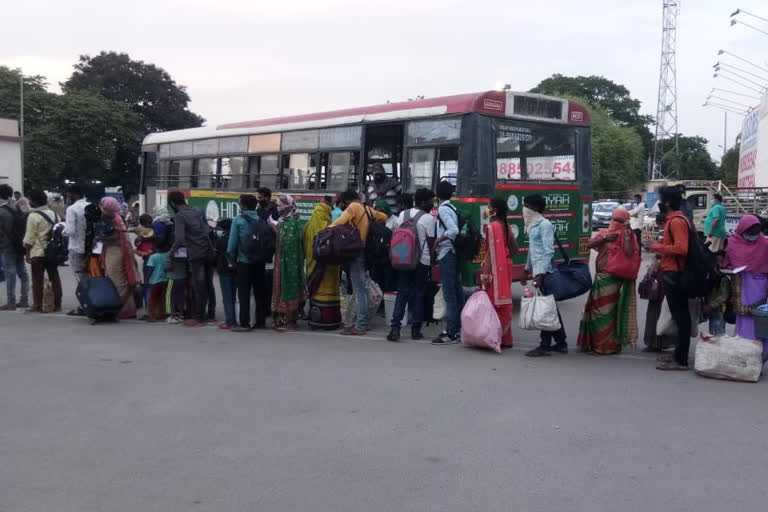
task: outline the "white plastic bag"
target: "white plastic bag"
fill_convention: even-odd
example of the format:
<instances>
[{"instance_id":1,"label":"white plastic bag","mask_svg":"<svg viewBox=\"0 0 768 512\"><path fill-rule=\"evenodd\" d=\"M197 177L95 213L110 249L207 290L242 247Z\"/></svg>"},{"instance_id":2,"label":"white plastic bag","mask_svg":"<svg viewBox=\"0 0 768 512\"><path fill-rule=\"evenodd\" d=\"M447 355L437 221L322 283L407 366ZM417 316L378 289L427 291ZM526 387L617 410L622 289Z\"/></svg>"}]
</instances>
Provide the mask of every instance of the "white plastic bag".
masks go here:
<instances>
[{"instance_id":1,"label":"white plastic bag","mask_svg":"<svg viewBox=\"0 0 768 512\"><path fill-rule=\"evenodd\" d=\"M497 314L485 290L478 290L467 301L461 313L461 340L464 345L493 349L496 353L501 353L501 346L502 328Z\"/></svg>"},{"instance_id":2,"label":"white plastic bag","mask_svg":"<svg viewBox=\"0 0 768 512\"><path fill-rule=\"evenodd\" d=\"M439 289L434 298L433 311L433 319L438 321L444 319L446 312L446 305L442 286L440 286Z\"/></svg>"},{"instance_id":3,"label":"white plastic bag","mask_svg":"<svg viewBox=\"0 0 768 512\"><path fill-rule=\"evenodd\" d=\"M673 335L677 334L677 324L671 314L667 300L665 298L662 303L661 310L656 325L656 336Z\"/></svg>"},{"instance_id":4,"label":"white plastic bag","mask_svg":"<svg viewBox=\"0 0 768 512\"><path fill-rule=\"evenodd\" d=\"M714 337L707 341L699 341L696 346L694 367L697 374L712 378L748 382L757 382L760 378L763 366L762 355L762 342L735 336L722 335Z\"/></svg>"},{"instance_id":5,"label":"white plastic bag","mask_svg":"<svg viewBox=\"0 0 768 512\"><path fill-rule=\"evenodd\" d=\"M537 287L532 297L523 297L521 301L521 310L519 322L519 328L527 330L555 331L560 329L561 325L558 317L556 303L554 295L542 295Z\"/></svg>"}]
</instances>

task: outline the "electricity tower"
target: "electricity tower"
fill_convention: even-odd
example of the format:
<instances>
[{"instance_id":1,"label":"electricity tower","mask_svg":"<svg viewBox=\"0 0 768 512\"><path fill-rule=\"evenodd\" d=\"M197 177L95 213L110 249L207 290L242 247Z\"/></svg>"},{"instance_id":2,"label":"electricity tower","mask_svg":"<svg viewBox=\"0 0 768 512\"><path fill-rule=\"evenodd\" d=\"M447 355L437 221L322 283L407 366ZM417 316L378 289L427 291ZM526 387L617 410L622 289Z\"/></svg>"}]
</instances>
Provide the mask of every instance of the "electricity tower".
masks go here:
<instances>
[{"instance_id":1,"label":"electricity tower","mask_svg":"<svg viewBox=\"0 0 768 512\"><path fill-rule=\"evenodd\" d=\"M673 153L678 154L678 125L677 102L676 73L676 31L680 0L662 0L663 9L662 43L656 121L653 154L650 170L650 179L657 179L672 178L677 173L676 169L666 168L664 164L665 158Z\"/></svg>"}]
</instances>

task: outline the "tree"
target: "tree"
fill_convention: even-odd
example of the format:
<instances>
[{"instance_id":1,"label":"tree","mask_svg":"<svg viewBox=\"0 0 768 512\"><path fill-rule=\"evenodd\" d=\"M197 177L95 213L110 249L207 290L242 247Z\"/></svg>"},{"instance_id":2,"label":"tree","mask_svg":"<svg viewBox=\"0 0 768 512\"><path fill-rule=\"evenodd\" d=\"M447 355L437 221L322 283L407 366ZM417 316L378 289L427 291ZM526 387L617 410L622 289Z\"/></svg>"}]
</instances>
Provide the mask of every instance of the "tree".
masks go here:
<instances>
[{"instance_id":1,"label":"tree","mask_svg":"<svg viewBox=\"0 0 768 512\"><path fill-rule=\"evenodd\" d=\"M736 144L727 151L723 157L721 164L718 170L718 178L729 187L733 187L737 186L738 180L738 172L740 149L740 144Z\"/></svg>"},{"instance_id":2,"label":"tree","mask_svg":"<svg viewBox=\"0 0 768 512\"><path fill-rule=\"evenodd\" d=\"M628 197L629 193L637 189L638 184L645 181L646 177L644 161L644 150L642 140L633 128L626 126L621 126L613 120L607 111L596 105L588 107L592 123L592 159L593 187L595 191L595 197L606 196L619 196Z\"/></svg>"},{"instance_id":3,"label":"tree","mask_svg":"<svg viewBox=\"0 0 768 512\"><path fill-rule=\"evenodd\" d=\"M36 75L34 76L24 76L24 87L25 123L27 128L36 126L42 123L53 95L47 91L47 83L45 77ZM0 66L0 117L20 120L20 81L22 74L20 69L11 69L5 66Z\"/></svg>"},{"instance_id":4,"label":"tree","mask_svg":"<svg viewBox=\"0 0 768 512\"><path fill-rule=\"evenodd\" d=\"M677 155L673 152L667 154L664 159L663 168L677 171L678 179L695 180L713 180L717 179L717 166L713 160L707 148L708 139L698 136L693 137L678 135L678 150ZM664 148L671 148L673 144L673 140L665 141Z\"/></svg>"},{"instance_id":5,"label":"tree","mask_svg":"<svg viewBox=\"0 0 768 512\"><path fill-rule=\"evenodd\" d=\"M126 53L102 52L95 56L81 55L72 75L62 86L65 92L88 91L99 94L108 99L126 104L141 117L145 133L196 127L202 126L204 119L188 110L189 97L184 86L177 84L166 71L154 65L132 60Z\"/></svg>"},{"instance_id":6,"label":"tree","mask_svg":"<svg viewBox=\"0 0 768 512\"><path fill-rule=\"evenodd\" d=\"M530 92L560 96L584 98L587 104L600 107L605 110L614 121L621 127L630 127L635 129L642 139L644 150L643 160L647 160L652 148L653 135L648 127L654 123L654 117L640 114L641 102L631 96L629 90L624 86L601 76L582 76L570 77L559 74L555 74L541 82Z\"/></svg>"}]
</instances>

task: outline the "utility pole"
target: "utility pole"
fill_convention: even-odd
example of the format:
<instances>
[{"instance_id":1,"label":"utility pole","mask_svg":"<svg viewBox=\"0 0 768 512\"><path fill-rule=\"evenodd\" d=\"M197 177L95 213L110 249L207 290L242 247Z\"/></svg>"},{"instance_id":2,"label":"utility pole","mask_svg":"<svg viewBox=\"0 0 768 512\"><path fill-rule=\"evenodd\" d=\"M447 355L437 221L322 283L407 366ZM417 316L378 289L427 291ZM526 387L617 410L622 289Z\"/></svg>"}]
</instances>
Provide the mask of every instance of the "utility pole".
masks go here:
<instances>
[{"instance_id":1,"label":"utility pole","mask_svg":"<svg viewBox=\"0 0 768 512\"><path fill-rule=\"evenodd\" d=\"M21 188L22 196L24 193L24 84L23 80L24 78L23 73L20 73L20 120L19 124L20 134L20 141L21 163L20 167L21 171Z\"/></svg>"},{"instance_id":2,"label":"utility pole","mask_svg":"<svg viewBox=\"0 0 768 512\"><path fill-rule=\"evenodd\" d=\"M727 144L727 111L724 111L724 133L723 154L723 162L728 149Z\"/></svg>"},{"instance_id":3,"label":"utility pole","mask_svg":"<svg viewBox=\"0 0 768 512\"><path fill-rule=\"evenodd\" d=\"M662 0L663 12L662 40L655 136L654 141L653 157L650 171L651 179L662 179L676 174L676 170L672 169L667 170L663 169L663 162L670 153L678 154L678 123L676 77L676 30L679 7L679 0ZM673 139L673 144L665 143L669 139Z\"/></svg>"}]
</instances>

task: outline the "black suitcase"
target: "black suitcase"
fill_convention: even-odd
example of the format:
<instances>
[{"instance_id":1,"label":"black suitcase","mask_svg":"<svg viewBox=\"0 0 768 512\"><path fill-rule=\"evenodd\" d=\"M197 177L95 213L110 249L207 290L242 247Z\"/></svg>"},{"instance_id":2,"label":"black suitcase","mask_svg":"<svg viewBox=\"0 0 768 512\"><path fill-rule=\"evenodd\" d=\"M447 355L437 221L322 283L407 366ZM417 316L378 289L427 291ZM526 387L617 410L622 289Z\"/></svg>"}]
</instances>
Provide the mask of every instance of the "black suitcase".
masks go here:
<instances>
[{"instance_id":1,"label":"black suitcase","mask_svg":"<svg viewBox=\"0 0 768 512\"><path fill-rule=\"evenodd\" d=\"M80 279L76 291L76 296L86 316L91 319L93 325L100 321L111 321L116 322L118 319L118 315L123 306L122 301L114 284L108 277L96 277Z\"/></svg>"}]
</instances>

